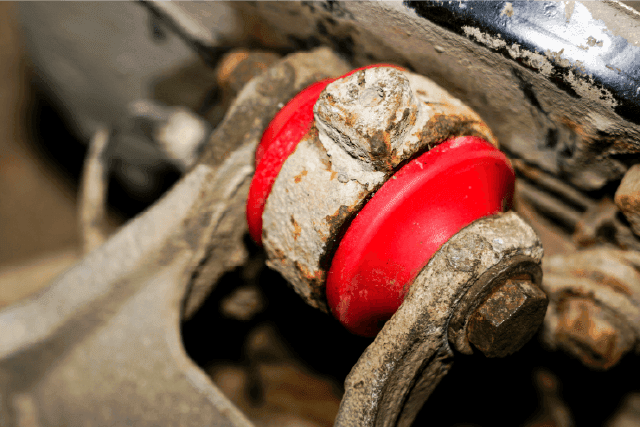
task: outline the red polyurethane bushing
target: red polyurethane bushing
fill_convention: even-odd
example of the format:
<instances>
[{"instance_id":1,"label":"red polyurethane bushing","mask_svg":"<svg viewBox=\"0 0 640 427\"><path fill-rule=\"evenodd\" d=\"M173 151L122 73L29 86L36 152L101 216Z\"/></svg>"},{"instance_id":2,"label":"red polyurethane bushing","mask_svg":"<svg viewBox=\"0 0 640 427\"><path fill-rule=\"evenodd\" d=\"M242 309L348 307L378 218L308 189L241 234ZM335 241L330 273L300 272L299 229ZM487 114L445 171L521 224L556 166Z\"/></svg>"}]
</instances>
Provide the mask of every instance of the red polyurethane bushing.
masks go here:
<instances>
[{"instance_id":1,"label":"red polyurethane bushing","mask_svg":"<svg viewBox=\"0 0 640 427\"><path fill-rule=\"evenodd\" d=\"M456 233L475 220L501 211L510 206L514 190L515 175L509 161L504 154L490 144L477 137L458 137L445 142L406 164L380 188L353 220L340 242L328 272L326 290L329 307L336 318L351 332L365 336L375 336L385 322L396 312L416 276L440 247Z\"/></svg>"},{"instance_id":2,"label":"red polyurethane bushing","mask_svg":"<svg viewBox=\"0 0 640 427\"><path fill-rule=\"evenodd\" d=\"M256 243L262 246L262 217L266 201L276 178L287 158L291 155L302 138L310 129L314 121L313 108L320 95L326 86L337 79L333 78L323 80L313 84L300 92L279 111L266 129L256 150L255 173L251 183L248 196L246 212L249 234ZM374 64L353 70L341 77L345 77L361 70L377 67L392 67L404 70L400 67L387 64Z\"/></svg>"}]
</instances>

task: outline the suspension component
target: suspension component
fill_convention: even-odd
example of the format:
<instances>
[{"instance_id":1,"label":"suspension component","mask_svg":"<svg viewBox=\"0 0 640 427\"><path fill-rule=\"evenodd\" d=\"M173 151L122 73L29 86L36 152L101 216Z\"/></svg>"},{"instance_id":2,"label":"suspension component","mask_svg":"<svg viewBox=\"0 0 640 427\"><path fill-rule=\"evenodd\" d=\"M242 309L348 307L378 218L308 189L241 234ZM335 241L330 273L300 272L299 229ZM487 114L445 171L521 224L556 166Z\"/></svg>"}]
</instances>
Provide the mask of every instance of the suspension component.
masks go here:
<instances>
[{"instance_id":1,"label":"suspension component","mask_svg":"<svg viewBox=\"0 0 640 427\"><path fill-rule=\"evenodd\" d=\"M244 207L253 169L251 156L278 106L315 81L347 72L347 64L326 48L307 53L291 54L246 84L205 148L197 163L165 197L106 241L60 277L44 292L0 312L0 405L8 425L35 419L45 424L63 421L71 425L120 423L200 425L212 423L237 426L251 425L185 353L180 334L180 321L198 307L223 273L244 262ZM473 346L499 355L508 354L538 326L526 316L535 307L508 289L511 282L539 284L542 249L534 231L514 213L492 215L472 222L443 243L414 280L403 303L349 373L335 426L407 425L451 365L454 349L469 354ZM321 154L325 144L309 136L326 137L313 125L291 155L284 161L265 205L263 239L272 264L297 265L292 261L274 256L278 233L270 224L278 207L284 212L292 207L274 202L274 191L314 194L314 198L292 198L299 205L307 203L316 214L321 200L312 189L326 187L322 180L309 181L312 175L333 177L330 182L363 187L358 180L368 175L390 177L411 160L454 136L473 135L493 141L475 114L436 87L430 88L431 104L425 103L413 76L402 73L409 80L418 105L416 123L433 123L417 140L428 142L412 154L403 153L392 137L404 131L382 128L382 142L399 156L375 157L361 171L345 169L335 145L331 157L308 157L308 173L295 179L300 148ZM485 313L495 300L512 301L501 314L506 321L488 326L473 313ZM339 232L328 239L330 244L339 245L350 218L339 217L333 224ZM328 269L336 246L328 248L322 265ZM279 181L288 177L297 187L281 187ZM310 229L301 226L298 244ZM289 271L310 289L302 274ZM374 190L367 189L364 205ZM510 340L498 339L511 331ZM479 337L484 337L488 345L485 349ZM339 178L338 170L350 179ZM328 227L318 220L317 228Z\"/></svg>"},{"instance_id":2,"label":"suspension component","mask_svg":"<svg viewBox=\"0 0 640 427\"><path fill-rule=\"evenodd\" d=\"M586 366L599 370L606 370L616 365L624 355L632 351L640 352L640 257L635 251L624 251L607 248L599 248L568 254L557 255L545 260L544 271L545 279L542 285L550 300L548 314L544 320L543 335L545 343L552 349L561 349L578 359Z\"/></svg>"},{"instance_id":3,"label":"suspension component","mask_svg":"<svg viewBox=\"0 0 640 427\"><path fill-rule=\"evenodd\" d=\"M373 66L351 72L339 79L320 81L303 91L281 110L265 133L256 154L256 172L249 194L247 216L252 237L265 246L272 267L280 272L310 305L332 313L352 332L366 336L374 336L399 307L412 283L437 250L455 234L478 219L510 208L515 175L508 160L495 146L496 142L490 130L474 112L425 77L387 66ZM541 323L546 307L546 298L534 298L536 328ZM532 300L518 287L517 292L530 310Z\"/></svg>"},{"instance_id":4,"label":"suspension component","mask_svg":"<svg viewBox=\"0 0 640 427\"><path fill-rule=\"evenodd\" d=\"M267 198L272 188L273 184L285 161L293 152L304 135L309 131L313 124L313 108L320 95L327 86L337 78L329 78L317 82L304 89L282 108L270 123L265 131L260 143L257 148L255 158L256 170L249 193L247 207L247 219L250 235L257 244L262 245L262 216ZM383 66L381 65L373 65L353 70L342 77L345 77L365 69ZM396 68L392 65L384 65Z\"/></svg>"},{"instance_id":5,"label":"suspension component","mask_svg":"<svg viewBox=\"0 0 640 427\"><path fill-rule=\"evenodd\" d=\"M454 349L465 354L472 352L471 341L475 313L484 311L484 306L498 293L504 294L511 278L528 278L534 286L540 286L542 277L540 265L543 252L541 244L534 230L514 212L508 212L479 219L458 232L439 249L415 279L402 304L358 360L345 380L345 391L334 426L410 426L417 413L441 380L448 372L454 361ZM503 355L515 351L514 345L530 338L542 319L526 322L504 322L499 328L506 327L511 333L510 340L494 340L486 350ZM505 319L523 320L528 304L512 304L513 298L502 298L507 304Z\"/></svg>"},{"instance_id":6,"label":"suspension component","mask_svg":"<svg viewBox=\"0 0 640 427\"><path fill-rule=\"evenodd\" d=\"M504 156L494 147L476 137L458 137L445 142L408 163L380 188L351 223L333 258L327 278L327 299L334 315L353 332L373 337L385 321L389 319L401 304L413 280L440 247L456 233L474 220L501 211L502 207L510 204L514 181L513 172Z\"/></svg>"}]
</instances>

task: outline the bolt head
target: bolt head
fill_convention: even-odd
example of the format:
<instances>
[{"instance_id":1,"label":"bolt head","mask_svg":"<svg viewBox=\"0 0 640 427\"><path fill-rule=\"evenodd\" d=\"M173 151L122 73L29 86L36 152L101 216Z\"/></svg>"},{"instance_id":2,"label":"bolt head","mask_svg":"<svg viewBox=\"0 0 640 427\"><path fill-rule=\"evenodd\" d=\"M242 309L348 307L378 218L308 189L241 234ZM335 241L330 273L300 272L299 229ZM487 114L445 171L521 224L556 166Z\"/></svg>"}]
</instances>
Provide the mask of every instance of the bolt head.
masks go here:
<instances>
[{"instance_id":1,"label":"bolt head","mask_svg":"<svg viewBox=\"0 0 640 427\"><path fill-rule=\"evenodd\" d=\"M556 331L557 342L569 352L579 358L585 365L595 369L607 369L616 364L632 346L634 340L632 335L616 320L614 315L598 305L590 299L574 297L561 301L558 307L559 317Z\"/></svg>"},{"instance_id":2,"label":"bolt head","mask_svg":"<svg viewBox=\"0 0 640 427\"><path fill-rule=\"evenodd\" d=\"M467 327L467 336L470 342L488 357L504 357L515 352L531 339L542 323L548 306L548 299L545 293L529 280L511 279L494 291L480 306L470 318Z\"/></svg>"},{"instance_id":3,"label":"bolt head","mask_svg":"<svg viewBox=\"0 0 640 427\"><path fill-rule=\"evenodd\" d=\"M416 120L418 108L417 101L410 87L409 81L402 71L391 67L378 67L362 70L337 80L329 84L316 103L314 111L317 127L340 145L351 155L369 164L376 170L391 170L396 164L394 157L395 150L401 143Z\"/></svg>"}]
</instances>

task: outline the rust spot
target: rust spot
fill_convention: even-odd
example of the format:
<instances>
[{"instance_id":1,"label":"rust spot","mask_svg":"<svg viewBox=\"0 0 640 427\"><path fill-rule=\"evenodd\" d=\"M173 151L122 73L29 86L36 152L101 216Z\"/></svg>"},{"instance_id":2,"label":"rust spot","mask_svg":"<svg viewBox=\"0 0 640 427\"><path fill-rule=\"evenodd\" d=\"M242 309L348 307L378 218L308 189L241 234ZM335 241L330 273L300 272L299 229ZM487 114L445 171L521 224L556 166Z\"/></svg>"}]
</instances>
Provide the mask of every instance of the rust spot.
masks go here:
<instances>
[{"instance_id":1,"label":"rust spot","mask_svg":"<svg viewBox=\"0 0 640 427\"><path fill-rule=\"evenodd\" d=\"M392 166L389 161L390 149L390 137L388 132L384 131L378 131L369 137L370 145L370 154L372 162L378 170L391 170Z\"/></svg>"},{"instance_id":2,"label":"rust spot","mask_svg":"<svg viewBox=\"0 0 640 427\"><path fill-rule=\"evenodd\" d=\"M494 139L490 131L484 126L475 117L462 114L439 114L434 115L427 123L422 130L419 136L422 142L427 144L430 149L452 137L463 136L478 136L493 143Z\"/></svg>"},{"instance_id":3,"label":"rust spot","mask_svg":"<svg viewBox=\"0 0 640 427\"><path fill-rule=\"evenodd\" d=\"M242 50L229 53L222 58L216 77L220 85L224 88L229 88L235 92L237 92L252 78L260 74L279 59L280 55L267 53L255 53Z\"/></svg>"},{"instance_id":4,"label":"rust spot","mask_svg":"<svg viewBox=\"0 0 640 427\"><path fill-rule=\"evenodd\" d=\"M331 173L330 180L332 180L336 178L338 174L337 172L333 171Z\"/></svg>"},{"instance_id":5,"label":"rust spot","mask_svg":"<svg viewBox=\"0 0 640 427\"><path fill-rule=\"evenodd\" d=\"M279 249L275 248L272 249L272 250L275 256L275 258L280 259L285 259L285 255L284 252Z\"/></svg>"},{"instance_id":6,"label":"rust spot","mask_svg":"<svg viewBox=\"0 0 640 427\"><path fill-rule=\"evenodd\" d=\"M340 116L347 127L354 127L359 117L359 115L349 112L345 111L341 107L341 112Z\"/></svg>"},{"instance_id":7,"label":"rust spot","mask_svg":"<svg viewBox=\"0 0 640 427\"><path fill-rule=\"evenodd\" d=\"M558 119L562 124L572 132L578 135L583 139L593 139L591 134L590 136L587 131L586 133L584 126L575 122L567 117L562 117Z\"/></svg>"},{"instance_id":8,"label":"rust spot","mask_svg":"<svg viewBox=\"0 0 640 427\"><path fill-rule=\"evenodd\" d=\"M290 219L292 224L294 228L294 232L293 237L294 235L294 240L297 240L301 233L301 228L297 222L295 220L293 215L292 214Z\"/></svg>"},{"instance_id":9,"label":"rust spot","mask_svg":"<svg viewBox=\"0 0 640 427\"><path fill-rule=\"evenodd\" d=\"M510 276L509 275L509 280L524 280L533 281L533 279L530 274L524 273L519 273L521 274L517 274Z\"/></svg>"},{"instance_id":10,"label":"rust spot","mask_svg":"<svg viewBox=\"0 0 640 427\"><path fill-rule=\"evenodd\" d=\"M556 119L572 132L576 134L583 143L596 151L595 155L602 154L602 147L607 147L609 152L632 153L636 153L640 151L636 145L632 143L633 139L625 132L621 134L619 129L614 130L602 129L592 125L588 122L585 124L579 124L568 118L563 116Z\"/></svg>"},{"instance_id":11,"label":"rust spot","mask_svg":"<svg viewBox=\"0 0 640 427\"><path fill-rule=\"evenodd\" d=\"M423 90L420 89L416 91L417 93L418 94L425 97L427 96L427 93Z\"/></svg>"},{"instance_id":12,"label":"rust spot","mask_svg":"<svg viewBox=\"0 0 640 427\"><path fill-rule=\"evenodd\" d=\"M414 125L416 120L417 114L417 108L411 108L407 107L403 112L403 117L399 120L394 122L393 119L394 117L391 118L385 130L385 132L391 133L392 131L396 130L401 126L406 126L406 125L410 126Z\"/></svg>"},{"instance_id":13,"label":"rust spot","mask_svg":"<svg viewBox=\"0 0 640 427\"><path fill-rule=\"evenodd\" d=\"M353 212L353 208L345 205L341 205L335 213L331 215L327 215L325 218L326 223L329 225L330 230L335 230L341 227L344 222L350 217Z\"/></svg>"},{"instance_id":14,"label":"rust spot","mask_svg":"<svg viewBox=\"0 0 640 427\"><path fill-rule=\"evenodd\" d=\"M640 195L636 196L635 194L633 195L619 195L621 196L616 195L616 202L622 211L627 212L640 212Z\"/></svg>"},{"instance_id":15,"label":"rust spot","mask_svg":"<svg viewBox=\"0 0 640 427\"><path fill-rule=\"evenodd\" d=\"M421 139L423 140L429 140L429 144L437 144L460 132L463 125L459 117L450 115L436 114L430 119L422 130Z\"/></svg>"},{"instance_id":16,"label":"rust spot","mask_svg":"<svg viewBox=\"0 0 640 427\"><path fill-rule=\"evenodd\" d=\"M300 271L308 284L310 293L304 291L306 290L295 286L297 291L302 295L308 295L307 302L326 313L328 313L325 290L326 272L321 270L312 271L302 265L297 260L294 263L297 270Z\"/></svg>"},{"instance_id":17,"label":"rust spot","mask_svg":"<svg viewBox=\"0 0 640 427\"><path fill-rule=\"evenodd\" d=\"M409 122L408 120L409 126L411 126L415 125L417 118L417 108L415 109L411 109L409 113ZM407 111L406 109L405 112Z\"/></svg>"},{"instance_id":18,"label":"rust spot","mask_svg":"<svg viewBox=\"0 0 640 427\"><path fill-rule=\"evenodd\" d=\"M303 170L302 172L294 177L294 181L295 183L299 183L302 179L302 177L306 176L308 174L307 170Z\"/></svg>"},{"instance_id":19,"label":"rust spot","mask_svg":"<svg viewBox=\"0 0 640 427\"><path fill-rule=\"evenodd\" d=\"M607 369L617 363L620 359L630 348L633 341L619 327L619 323L592 300L579 298L562 301L558 306L559 319L556 331L559 344L575 356L579 357L586 366L598 369Z\"/></svg>"},{"instance_id":20,"label":"rust spot","mask_svg":"<svg viewBox=\"0 0 640 427\"><path fill-rule=\"evenodd\" d=\"M503 357L516 351L530 340L542 322L547 309L548 299L544 292L527 280L507 280L505 284L494 290L469 318L467 334L469 341L489 357Z\"/></svg>"},{"instance_id":21,"label":"rust spot","mask_svg":"<svg viewBox=\"0 0 640 427\"><path fill-rule=\"evenodd\" d=\"M272 249L274 253L274 260L279 261L282 265L286 265L287 264L287 260L285 255L284 252L278 249L274 248L275 249Z\"/></svg>"},{"instance_id":22,"label":"rust spot","mask_svg":"<svg viewBox=\"0 0 640 427\"><path fill-rule=\"evenodd\" d=\"M319 270L313 271L310 270L296 261L295 264L297 269L302 272L303 276L307 279L312 282L318 282L322 279L324 279L325 274L324 272Z\"/></svg>"},{"instance_id":23,"label":"rust spot","mask_svg":"<svg viewBox=\"0 0 640 427\"><path fill-rule=\"evenodd\" d=\"M335 99L332 94L326 91L322 91L324 92L321 95L326 101L329 104L333 106L334 106L336 102Z\"/></svg>"},{"instance_id":24,"label":"rust spot","mask_svg":"<svg viewBox=\"0 0 640 427\"><path fill-rule=\"evenodd\" d=\"M342 205L334 214L325 216L324 219L327 225L327 229L320 236L321 241L325 244L324 252L320 257L319 262L319 266L322 271L327 271L330 267L331 260L339 244L351 221L377 189L376 187L372 193L365 191L361 191L355 199L360 201L353 206ZM321 285L324 286L324 281Z\"/></svg>"}]
</instances>

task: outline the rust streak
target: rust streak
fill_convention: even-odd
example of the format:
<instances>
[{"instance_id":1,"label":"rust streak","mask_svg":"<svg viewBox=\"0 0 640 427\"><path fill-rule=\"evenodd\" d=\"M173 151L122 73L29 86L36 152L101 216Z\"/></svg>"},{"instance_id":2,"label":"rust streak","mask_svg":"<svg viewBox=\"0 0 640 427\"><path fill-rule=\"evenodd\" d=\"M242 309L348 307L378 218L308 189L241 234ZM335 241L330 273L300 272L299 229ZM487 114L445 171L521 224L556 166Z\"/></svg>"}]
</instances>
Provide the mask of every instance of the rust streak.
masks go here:
<instances>
[{"instance_id":1,"label":"rust streak","mask_svg":"<svg viewBox=\"0 0 640 427\"><path fill-rule=\"evenodd\" d=\"M294 182L297 183L301 182L302 178L308 174L307 170L303 170L302 172L294 177Z\"/></svg>"},{"instance_id":2,"label":"rust streak","mask_svg":"<svg viewBox=\"0 0 640 427\"><path fill-rule=\"evenodd\" d=\"M292 224L294 228L294 234L293 232L294 240L296 240L300 236L301 232L301 228L297 222L295 220L293 215L292 214L290 219Z\"/></svg>"}]
</instances>

